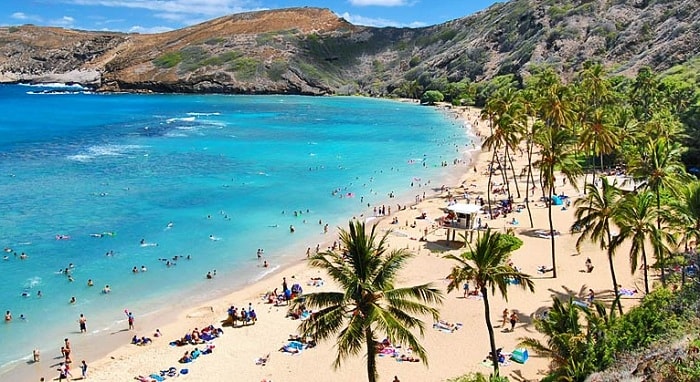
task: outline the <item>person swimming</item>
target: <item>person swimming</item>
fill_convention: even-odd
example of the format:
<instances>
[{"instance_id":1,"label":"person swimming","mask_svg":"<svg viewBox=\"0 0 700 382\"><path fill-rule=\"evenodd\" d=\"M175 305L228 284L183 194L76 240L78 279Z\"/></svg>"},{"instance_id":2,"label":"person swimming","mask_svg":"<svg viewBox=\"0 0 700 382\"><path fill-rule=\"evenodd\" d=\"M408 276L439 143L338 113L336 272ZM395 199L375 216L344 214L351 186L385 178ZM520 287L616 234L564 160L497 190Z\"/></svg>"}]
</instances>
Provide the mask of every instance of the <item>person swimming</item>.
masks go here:
<instances>
[{"instance_id":1,"label":"person swimming","mask_svg":"<svg viewBox=\"0 0 700 382\"><path fill-rule=\"evenodd\" d=\"M109 285L105 285L105 286L102 291L103 294L108 294L112 291L111 290Z\"/></svg>"}]
</instances>

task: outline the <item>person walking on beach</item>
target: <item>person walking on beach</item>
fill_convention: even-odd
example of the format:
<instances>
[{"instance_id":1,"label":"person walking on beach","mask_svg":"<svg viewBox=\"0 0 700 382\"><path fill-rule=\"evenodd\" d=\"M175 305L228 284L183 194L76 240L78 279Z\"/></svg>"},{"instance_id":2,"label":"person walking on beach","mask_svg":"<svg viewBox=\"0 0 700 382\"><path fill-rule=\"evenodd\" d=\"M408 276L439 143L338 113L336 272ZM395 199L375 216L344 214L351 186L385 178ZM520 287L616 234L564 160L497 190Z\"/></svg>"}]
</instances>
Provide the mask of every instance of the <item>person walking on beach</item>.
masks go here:
<instances>
[{"instance_id":1,"label":"person walking on beach","mask_svg":"<svg viewBox=\"0 0 700 382\"><path fill-rule=\"evenodd\" d=\"M86 333L86 323L87 319L85 317L81 312L79 320L79 324L80 332L82 333Z\"/></svg>"},{"instance_id":2,"label":"person walking on beach","mask_svg":"<svg viewBox=\"0 0 700 382\"><path fill-rule=\"evenodd\" d=\"M469 293L469 283L467 282L465 282L463 286L463 290L464 292L463 297L466 299Z\"/></svg>"},{"instance_id":3,"label":"person walking on beach","mask_svg":"<svg viewBox=\"0 0 700 382\"><path fill-rule=\"evenodd\" d=\"M134 318L135 320L133 313L126 310L125 313L127 314L128 324L128 330L133 330L134 328Z\"/></svg>"},{"instance_id":4,"label":"person walking on beach","mask_svg":"<svg viewBox=\"0 0 700 382\"><path fill-rule=\"evenodd\" d=\"M87 379L87 372L88 366L85 361L86 360L82 360L81 363L80 367L81 369L82 379Z\"/></svg>"},{"instance_id":5,"label":"person walking on beach","mask_svg":"<svg viewBox=\"0 0 700 382\"><path fill-rule=\"evenodd\" d=\"M502 322L501 326L502 328L506 328L509 320L509 311L506 307L506 309L504 309L502 316Z\"/></svg>"},{"instance_id":6,"label":"person walking on beach","mask_svg":"<svg viewBox=\"0 0 700 382\"><path fill-rule=\"evenodd\" d=\"M516 313L514 311L510 316L510 322L511 326L510 331L513 332L516 324L519 320L519 319Z\"/></svg>"}]
</instances>

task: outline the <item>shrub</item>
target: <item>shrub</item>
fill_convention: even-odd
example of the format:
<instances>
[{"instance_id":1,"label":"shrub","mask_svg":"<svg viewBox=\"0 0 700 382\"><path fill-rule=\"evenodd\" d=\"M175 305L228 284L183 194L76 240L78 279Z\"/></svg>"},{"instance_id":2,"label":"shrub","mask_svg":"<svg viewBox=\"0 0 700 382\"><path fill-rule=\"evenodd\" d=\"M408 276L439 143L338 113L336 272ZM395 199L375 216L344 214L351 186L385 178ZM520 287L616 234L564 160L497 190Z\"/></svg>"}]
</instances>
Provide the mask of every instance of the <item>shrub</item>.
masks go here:
<instances>
[{"instance_id":1,"label":"shrub","mask_svg":"<svg viewBox=\"0 0 700 382\"><path fill-rule=\"evenodd\" d=\"M268 78L274 81L278 81L282 79L283 74L287 71L288 67L287 63L284 61L279 60L273 61L268 69L267 74Z\"/></svg>"},{"instance_id":2,"label":"shrub","mask_svg":"<svg viewBox=\"0 0 700 382\"><path fill-rule=\"evenodd\" d=\"M440 102L444 100L444 96L440 91L434 90L429 90L425 92L421 98L421 103L426 103L424 104L432 105L436 103L436 102Z\"/></svg>"},{"instance_id":3,"label":"shrub","mask_svg":"<svg viewBox=\"0 0 700 382\"><path fill-rule=\"evenodd\" d=\"M169 52L164 54L153 60L154 65L160 68L171 68L177 66L182 60L182 54L179 52Z\"/></svg>"},{"instance_id":4,"label":"shrub","mask_svg":"<svg viewBox=\"0 0 700 382\"><path fill-rule=\"evenodd\" d=\"M232 63L231 68L242 79L249 79L254 77L257 73L260 62L254 58L242 57L237 59Z\"/></svg>"}]
</instances>

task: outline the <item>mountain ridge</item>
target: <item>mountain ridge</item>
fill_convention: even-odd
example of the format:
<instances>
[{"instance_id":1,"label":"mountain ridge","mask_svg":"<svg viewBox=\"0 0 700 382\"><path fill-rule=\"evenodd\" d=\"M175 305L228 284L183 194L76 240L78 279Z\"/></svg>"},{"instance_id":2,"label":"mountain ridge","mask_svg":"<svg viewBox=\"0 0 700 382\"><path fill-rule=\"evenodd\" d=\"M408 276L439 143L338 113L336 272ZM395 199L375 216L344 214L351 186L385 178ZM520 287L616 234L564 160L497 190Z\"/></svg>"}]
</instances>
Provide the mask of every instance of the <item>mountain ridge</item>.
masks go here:
<instances>
[{"instance_id":1,"label":"mountain ridge","mask_svg":"<svg viewBox=\"0 0 700 382\"><path fill-rule=\"evenodd\" d=\"M326 9L304 7L233 14L181 29L152 35L80 31L30 25L0 28L0 82L74 82L89 85L101 91L144 91L198 93L305 94L349 94L388 95L404 82L417 81L425 88L436 82L476 81L511 73L524 76L532 65L550 65L566 76L590 59L601 60L613 73L630 75L643 65L664 70L700 56L700 3L692 0L512 0L505 3L497 3L483 11L437 25L419 28L378 28L353 25Z\"/></svg>"}]
</instances>

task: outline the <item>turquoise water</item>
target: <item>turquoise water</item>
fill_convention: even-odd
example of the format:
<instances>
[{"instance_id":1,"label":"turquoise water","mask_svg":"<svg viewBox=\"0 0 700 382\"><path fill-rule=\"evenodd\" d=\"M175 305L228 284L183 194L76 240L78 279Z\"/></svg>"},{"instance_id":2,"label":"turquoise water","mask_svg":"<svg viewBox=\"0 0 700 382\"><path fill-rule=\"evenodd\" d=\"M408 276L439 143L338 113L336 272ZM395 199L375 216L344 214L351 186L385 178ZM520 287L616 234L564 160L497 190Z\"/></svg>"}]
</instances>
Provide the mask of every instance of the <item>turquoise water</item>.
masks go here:
<instances>
[{"instance_id":1,"label":"turquoise water","mask_svg":"<svg viewBox=\"0 0 700 382\"><path fill-rule=\"evenodd\" d=\"M439 163L461 157L466 143L464 128L435 109L391 101L341 97L317 98L289 96L159 95L95 94L37 94L42 88L22 86L0 86L0 210L0 243L8 260L0 261L0 309L12 311L13 322L0 326L0 343L13 345L0 347L0 365L7 366L30 354L32 348L53 349L60 345L63 337L76 332L79 313L87 315L89 335L98 336L122 325L126 307L142 317L189 296L212 296L258 279L279 266L303 258L306 248L332 239L332 235L324 235L319 219L333 227L346 226L349 216L371 215L374 206L398 201L387 196L391 191L407 200L441 185L426 181L446 176ZM265 269L255 255L261 247L271 267ZM209 283L203 275L216 268L216 279ZM72 264L71 278L58 271ZM113 291L108 295L99 293L107 283ZM133 274L131 268L144 266L149 270ZM174 256L192 257L173 261ZM164 258L176 264L168 267ZM96 285L88 288L87 279Z\"/></svg>"}]
</instances>

